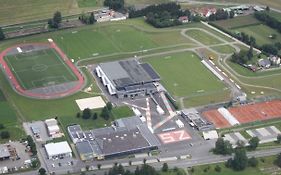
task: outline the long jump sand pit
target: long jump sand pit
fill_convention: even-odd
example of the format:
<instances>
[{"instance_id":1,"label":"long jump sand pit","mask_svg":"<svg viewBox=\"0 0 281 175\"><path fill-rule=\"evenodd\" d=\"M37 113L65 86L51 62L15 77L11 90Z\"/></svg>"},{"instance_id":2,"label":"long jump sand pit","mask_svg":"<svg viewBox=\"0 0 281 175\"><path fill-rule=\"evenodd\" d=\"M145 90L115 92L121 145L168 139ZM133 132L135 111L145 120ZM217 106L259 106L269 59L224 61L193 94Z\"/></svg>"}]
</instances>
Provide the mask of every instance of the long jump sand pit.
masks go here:
<instances>
[{"instance_id":1,"label":"long jump sand pit","mask_svg":"<svg viewBox=\"0 0 281 175\"><path fill-rule=\"evenodd\" d=\"M101 97L102 96L96 96L98 97L93 97L81 99L75 100L78 106L81 111L87 108L91 109L95 109L102 108L106 105L104 101Z\"/></svg>"}]
</instances>

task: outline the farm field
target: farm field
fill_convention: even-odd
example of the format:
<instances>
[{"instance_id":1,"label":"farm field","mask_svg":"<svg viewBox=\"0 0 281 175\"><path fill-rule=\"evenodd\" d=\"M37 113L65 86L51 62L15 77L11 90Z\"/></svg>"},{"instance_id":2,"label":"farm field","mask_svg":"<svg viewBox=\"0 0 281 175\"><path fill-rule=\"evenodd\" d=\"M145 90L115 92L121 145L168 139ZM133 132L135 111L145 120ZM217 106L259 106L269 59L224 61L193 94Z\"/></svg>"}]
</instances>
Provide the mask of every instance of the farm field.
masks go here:
<instances>
[{"instance_id":1,"label":"farm field","mask_svg":"<svg viewBox=\"0 0 281 175\"><path fill-rule=\"evenodd\" d=\"M67 66L59 55L54 49L46 49L42 50L33 51L28 53L19 53L15 55L8 55L4 57L5 60L9 66L15 76L17 80L23 88L27 90L47 86L51 84L54 85L73 81L77 81L77 78L69 67Z\"/></svg>"},{"instance_id":2,"label":"farm field","mask_svg":"<svg viewBox=\"0 0 281 175\"><path fill-rule=\"evenodd\" d=\"M162 80L162 83L168 90L173 96L178 98L183 97L193 96L198 94L211 92L214 91L220 91L224 89L224 85L210 72L203 65L197 55L191 52L184 52L180 53L157 57L153 57L142 60L151 64L155 70L159 73Z\"/></svg>"},{"instance_id":3,"label":"farm field","mask_svg":"<svg viewBox=\"0 0 281 175\"><path fill-rule=\"evenodd\" d=\"M223 43L221 41L214 37L203 31L198 30L194 29L195 30L189 30L185 33L189 36L197 40L198 41L199 41L205 45L210 45Z\"/></svg>"},{"instance_id":4,"label":"farm field","mask_svg":"<svg viewBox=\"0 0 281 175\"><path fill-rule=\"evenodd\" d=\"M89 8L79 8L76 0L0 0L0 23L3 25L19 23L42 19L47 19L51 17L55 11L59 11L61 12L63 16L75 14L80 13L84 10L89 10Z\"/></svg>"},{"instance_id":5,"label":"farm field","mask_svg":"<svg viewBox=\"0 0 281 175\"><path fill-rule=\"evenodd\" d=\"M247 34L256 38L256 43L259 45L267 44L271 44L277 42L281 40L281 34L276 31L277 30L272 29L269 27L265 25L261 24L257 25L255 25L238 28L232 29L231 31L235 33L239 32L243 32ZM274 40L268 37L271 35L274 34L277 36Z\"/></svg>"},{"instance_id":6,"label":"farm field","mask_svg":"<svg viewBox=\"0 0 281 175\"><path fill-rule=\"evenodd\" d=\"M218 25L226 29L232 29L241 27L246 26L252 26L250 25L260 24L260 20L259 22L253 15L249 15L247 16L240 16L230 19L225 20L221 20L213 22L214 23L217 25Z\"/></svg>"}]
</instances>

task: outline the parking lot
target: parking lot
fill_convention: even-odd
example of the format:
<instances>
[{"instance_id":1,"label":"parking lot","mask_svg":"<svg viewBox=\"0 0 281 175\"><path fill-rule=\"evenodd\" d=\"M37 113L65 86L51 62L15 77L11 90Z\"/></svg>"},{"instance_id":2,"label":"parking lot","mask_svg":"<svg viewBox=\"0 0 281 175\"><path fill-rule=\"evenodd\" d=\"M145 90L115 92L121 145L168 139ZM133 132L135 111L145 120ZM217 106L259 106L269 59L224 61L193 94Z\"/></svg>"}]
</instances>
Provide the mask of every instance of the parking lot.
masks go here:
<instances>
[{"instance_id":1,"label":"parking lot","mask_svg":"<svg viewBox=\"0 0 281 175\"><path fill-rule=\"evenodd\" d=\"M34 137L34 138L37 142L41 142L44 143L44 142L52 140L52 139L48 134L46 126L44 122L42 121L34 121L36 122L24 123L23 122L23 126L28 136L29 135L30 135ZM38 130L38 134L37 134L38 136L35 135L31 128L34 128Z\"/></svg>"}]
</instances>

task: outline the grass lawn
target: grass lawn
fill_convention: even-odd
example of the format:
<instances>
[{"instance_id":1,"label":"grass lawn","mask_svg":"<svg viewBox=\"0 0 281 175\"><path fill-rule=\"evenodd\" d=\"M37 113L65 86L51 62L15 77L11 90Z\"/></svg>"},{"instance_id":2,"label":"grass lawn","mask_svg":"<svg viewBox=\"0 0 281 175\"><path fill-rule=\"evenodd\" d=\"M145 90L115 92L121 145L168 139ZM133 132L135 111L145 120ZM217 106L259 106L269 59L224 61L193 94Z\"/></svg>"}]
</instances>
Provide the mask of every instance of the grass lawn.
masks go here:
<instances>
[{"instance_id":1,"label":"grass lawn","mask_svg":"<svg viewBox=\"0 0 281 175\"><path fill-rule=\"evenodd\" d=\"M231 99L230 96L230 91L227 89L223 90L221 90L212 92L199 94L196 96L185 98L183 99L183 103L185 108L193 107L205 105L212 103L216 103L229 101Z\"/></svg>"},{"instance_id":2,"label":"grass lawn","mask_svg":"<svg viewBox=\"0 0 281 175\"><path fill-rule=\"evenodd\" d=\"M194 29L195 30L188 30L186 33L186 34L202 43L205 45L220 44L221 42L221 41L214 37L203 31L198 30Z\"/></svg>"},{"instance_id":3,"label":"grass lawn","mask_svg":"<svg viewBox=\"0 0 281 175\"><path fill-rule=\"evenodd\" d=\"M78 80L72 71L64 62L62 59L54 49L45 49L47 50L33 51L29 53L24 53L13 55L9 55L4 58L17 80L24 89L29 89L38 88L51 85L50 83L53 85L58 84L65 83Z\"/></svg>"},{"instance_id":4,"label":"grass lawn","mask_svg":"<svg viewBox=\"0 0 281 175\"><path fill-rule=\"evenodd\" d=\"M231 54L235 52L235 49L229 45L224 45L220 46L216 46L211 48L218 52L224 54Z\"/></svg>"},{"instance_id":5,"label":"grass lawn","mask_svg":"<svg viewBox=\"0 0 281 175\"><path fill-rule=\"evenodd\" d=\"M247 34L256 38L256 43L259 45L267 44L271 44L277 42L281 40L281 34L279 33L275 30L267 26L262 24L257 24L259 25L255 25L244 27L232 29L231 31L236 33L237 32L243 32ZM271 36L272 34L276 34L277 37L274 39L269 38L270 34Z\"/></svg>"},{"instance_id":6,"label":"grass lawn","mask_svg":"<svg viewBox=\"0 0 281 175\"><path fill-rule=\"evenodd\" d=\"M163 56L153 57L145 59L144 61L150 63L154 68L160 75L162 84L164 85L173 96L180 97L194 96L200 93L205 92L219 91L224 89L224 85L201 63L197 55L191 52L184 52L180 53Z\"/></svg>"},{"instance_id":7,"label":"grass lawn","mask_svg":"<svg viewBox=\"0 0 281 175\"><path fill-rule=\"evenodd\" d=\"M115 25L102 25L97 24L96 26L83 28L77 31L75 30L70 30L52 35L58 45L59 45L69 57L77 60L80 59L92 57L98 55L102 55L116 53L129 52L133 52L145 50L155 48L163 47L171 45L186 44L192 43L191 41L181 36L179 31L171 31L169 32L164 30L148 31L142 31L128 25L117 24Z\"/></svg>"},{"instance_id":8,"label":"grass lawn","mask_svg":"<svg viewBox=\"0 0 281 175\"><path fill-rule=\"evenodd\" d=\"M253 25L258 24L260 24L260 20L259 22L253 15L249 15L245 16L239 16L231 19L215 21L214 23L217 25L218 25L226 29L232 29L240 27Z\"/></svg>"}]
</instances>

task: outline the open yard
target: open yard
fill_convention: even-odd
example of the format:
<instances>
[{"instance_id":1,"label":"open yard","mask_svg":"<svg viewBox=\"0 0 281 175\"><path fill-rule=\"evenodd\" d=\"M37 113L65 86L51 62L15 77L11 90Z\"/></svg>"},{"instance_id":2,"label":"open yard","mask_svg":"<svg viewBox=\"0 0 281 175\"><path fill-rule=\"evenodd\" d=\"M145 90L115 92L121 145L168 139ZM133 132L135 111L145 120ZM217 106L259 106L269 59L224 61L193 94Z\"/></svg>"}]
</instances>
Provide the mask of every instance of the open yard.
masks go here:
<instances>
[{"instance_id":1,"label":"open yard","mask_svg":"<svg viewBox=\"0 0 281 175\"><path fill-rule=\"evenodd\" d=\"M218 80L200 61L197 55L191 52L183 52L180 53L162 56L156 57L148 58L142 61L150 63L153 67L160 75L163 84L173 96L178 97L182 97L195 96L199 94L201 95L205 93L208 93L216 91L223 91L224 87L223 83Z\"/></svg>"},{"instance_id":2,"label":"open yard","mask_svg":"<svg viewBox=\"0 0 281 175\"><path fill-rule=\"evenodd\" d=\"M27 90L30 89L37 88L69 82L78 80L72 71L64 62L57 52L53 49L45 49L43 50L39 50L33 51L26 53L20 53L13 55L8 55L4 57L5 60L12 71L17 80L23 88Z\"/></svg>"}]
</instances>

